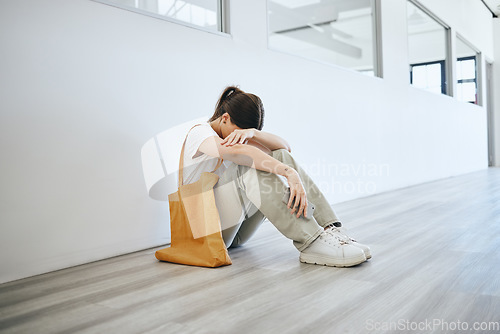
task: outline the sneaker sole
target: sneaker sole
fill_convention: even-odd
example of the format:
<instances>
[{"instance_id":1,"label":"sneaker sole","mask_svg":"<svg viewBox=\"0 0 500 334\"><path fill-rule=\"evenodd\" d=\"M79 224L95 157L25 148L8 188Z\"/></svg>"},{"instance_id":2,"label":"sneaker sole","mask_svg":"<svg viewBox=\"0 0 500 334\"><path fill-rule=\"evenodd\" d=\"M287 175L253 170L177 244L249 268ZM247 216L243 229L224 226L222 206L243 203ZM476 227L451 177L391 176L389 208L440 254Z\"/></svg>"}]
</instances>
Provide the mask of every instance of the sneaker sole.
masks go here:
<instances>
[{"instance_id":1,"label":"sneaker sole","mask_svg":"<svg viewBox=\"0 0 500 334\"><path fill-rule=\"evenodd\" d=\"M349 267L357 265L362 263L367 260L364 254L361 256L347 259L339 260L334 260L330 257L326 257L313 254L300 254L299 260L303 263L320 265L336 267Z\"/></svg>"}]
</instances>

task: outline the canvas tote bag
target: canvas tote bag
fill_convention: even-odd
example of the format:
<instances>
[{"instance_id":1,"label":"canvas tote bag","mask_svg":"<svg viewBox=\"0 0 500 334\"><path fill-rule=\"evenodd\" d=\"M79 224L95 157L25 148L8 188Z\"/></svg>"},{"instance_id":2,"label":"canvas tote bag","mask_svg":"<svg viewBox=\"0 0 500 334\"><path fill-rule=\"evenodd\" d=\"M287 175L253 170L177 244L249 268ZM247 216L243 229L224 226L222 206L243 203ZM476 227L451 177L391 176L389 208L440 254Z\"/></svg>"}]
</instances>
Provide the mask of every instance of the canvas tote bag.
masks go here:
<instances>
[{"instance_id":1,"label":"canvas tote bag","mask_svg":"<svg viewBox=\"0 0 500 334\"><path fill-rule=\"evenodd\" d=\"M171 246L154 252L157 260L190 265L208 267L217 267L232 264L222 237L219 214L215 202L213 188L218 181L219 175L212 173L219 168L222 162L220 158L213 172L203 172L199 180L191 184L183 185L183 172L184 152L187 134L182 147L179 165L179 184L178 191L168 195L170 215L171 237ZM188 134L193 129L196 125L189 130Z\"/></svg>"}]
</instances>

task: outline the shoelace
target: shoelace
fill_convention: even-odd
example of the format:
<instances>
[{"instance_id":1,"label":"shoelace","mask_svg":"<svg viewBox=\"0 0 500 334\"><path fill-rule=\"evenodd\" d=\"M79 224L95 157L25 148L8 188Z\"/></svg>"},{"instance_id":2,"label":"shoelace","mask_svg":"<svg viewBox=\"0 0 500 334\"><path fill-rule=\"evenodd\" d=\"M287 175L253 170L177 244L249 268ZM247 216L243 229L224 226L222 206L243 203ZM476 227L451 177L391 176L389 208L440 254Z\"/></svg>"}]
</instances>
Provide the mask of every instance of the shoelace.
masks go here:
<instances>
[{"instance_id":1,"label":"shoelace","mask_svg":"<svg viewBox=\"0 0 500 334\"><path fill-rule=\"evenodd\" d=\"M320 237L330 244L332 244L331 239L332 238L336 239L340 246L341 245L349 244L350 243L349 240L342 237L337 234L330 232L327 230L325 230L326 237L325 235L323 235Z\"/></svg>"},{"instance_id":2,"label":"shoelace","mask_svg":"<svg viewBox=\"0 0 500 334\"><path fill-rule=\"evenodd\" d=\"M330 226L324 231L331 235L335 236L341 240L347 243L355 242L357 241L347 235L343 230L345 229L341 227Z\"/></svg>"}]
</instances>

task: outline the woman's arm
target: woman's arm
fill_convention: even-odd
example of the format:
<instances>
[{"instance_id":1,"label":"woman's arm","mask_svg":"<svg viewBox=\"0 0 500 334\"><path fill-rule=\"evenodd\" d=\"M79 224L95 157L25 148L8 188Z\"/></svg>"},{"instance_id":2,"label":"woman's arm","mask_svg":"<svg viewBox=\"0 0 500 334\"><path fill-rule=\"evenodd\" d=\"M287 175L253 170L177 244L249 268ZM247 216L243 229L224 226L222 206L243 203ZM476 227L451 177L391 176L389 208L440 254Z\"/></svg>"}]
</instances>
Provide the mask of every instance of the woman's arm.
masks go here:
<instances>
[{"instance_id":1,"label":"woman's arm","mask_svg":"<svg viewBox=\"0 0 500 334\"><path fill-rule=\"evenodd\" d=\"M255 129L237 129L227 136L222 142L223 145L230 146L240 143L241 144L245 143L248 139L249 142L253 141L254 143L256 142L266 147L272 151L278 149L285 149L291 152L290 146L286 140L278 136L271 133L266 132Z\"/></svg>"},{"instance_id":2,"label":"woman's arm","mask_svg":"<svg viewBox=\"0 0 500 334\"><path fill-rule=\"evenodd\" d=\"M293 214L297 208L297 217L307 212L307 202L306 193L301 181L300 176L294 168L284 164L256 147L244 144L237 144L230 146L224 146L221 138L216 136L205 139L197 150L211 156L231 161L239 165L245 165L260 170L284 176L287 180L290 187L291 196L287 207L291 209L291 204L295 200L294 206L291 213Z\"/></svg>"},{"instance_id":3,"label":"woman's arm","mask_svg":"<svg viewBox=\"0 0 500 334\"><path fill-rule=\"evenodd\" d=\"M252 139L269 148L271 151L274 150L282 148L287 150L291 153L291 149L290 146L286 140L279 136L274 134L262 131L256 129L252 129L256 132L252 138Z\"/></svg>"},{"instance_id":4,"label":"woman's arm","mask_svg":"<svg viewBox=\"0 0 500 334\"><path fill-rule=\"evenodd\" d=\"M265 146L254 140L250 139L243 143L249 145L250 145L258 148L264 152L269 155L272 155L272 151L266 146Z\"/></svg>"}]
</instances>

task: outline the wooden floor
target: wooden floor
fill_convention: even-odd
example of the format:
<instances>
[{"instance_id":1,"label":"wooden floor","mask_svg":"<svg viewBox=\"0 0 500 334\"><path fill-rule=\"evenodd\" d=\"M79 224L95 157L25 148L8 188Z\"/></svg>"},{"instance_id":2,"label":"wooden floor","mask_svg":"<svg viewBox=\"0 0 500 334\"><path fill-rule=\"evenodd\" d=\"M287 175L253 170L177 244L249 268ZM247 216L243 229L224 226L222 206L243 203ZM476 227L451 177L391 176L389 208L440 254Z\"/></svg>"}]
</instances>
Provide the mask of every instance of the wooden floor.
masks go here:
<instances>
[{"instance_id":1,"label":"wooden floor","mask_svg":"<svg viewBox=\"0 0 500 334\"><path fill-rule=\"evenodd\" d=\"M352 236L372 247L373 259L354 268L332 268L299 263L297 250L268 221L245 247L229 251L234 265L216 269L198 268L157 262L151 249L0 285L0 333L316 333L467 333L500 333L500 317L500 169L490 169L339 204L334 207ZM474 330L473 326L482 326L483 330Z\"/></svg>"}]
</instances>

